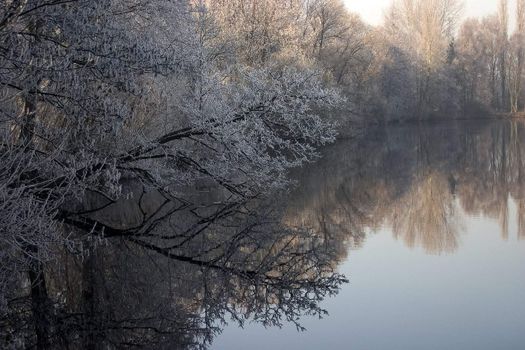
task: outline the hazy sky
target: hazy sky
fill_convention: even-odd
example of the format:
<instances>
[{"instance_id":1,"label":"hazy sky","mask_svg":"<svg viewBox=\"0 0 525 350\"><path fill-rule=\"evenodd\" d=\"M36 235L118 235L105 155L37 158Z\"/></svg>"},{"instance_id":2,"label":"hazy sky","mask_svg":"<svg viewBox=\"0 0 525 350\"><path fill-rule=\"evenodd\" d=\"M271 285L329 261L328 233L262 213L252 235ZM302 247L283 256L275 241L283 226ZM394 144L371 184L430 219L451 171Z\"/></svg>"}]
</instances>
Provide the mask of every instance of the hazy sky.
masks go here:
<instances>
[{"instance_id":1,"label":"hazy sky","mask_svg":"<svg viewBox=\"0 0 525 350\"><path fill-rule=\"evenodd\" d=\"M385 10L393 0L344 0L345 4L354 12L359 13L366 22L376 25L381 23L384 9ZM463 16L466 17L476 17L485 15L496 12L497 6L499 0L463 0L464 5ZM512 19L513 17L516 0L509 0L509 14Z\"/></svg>"}]
</instances>

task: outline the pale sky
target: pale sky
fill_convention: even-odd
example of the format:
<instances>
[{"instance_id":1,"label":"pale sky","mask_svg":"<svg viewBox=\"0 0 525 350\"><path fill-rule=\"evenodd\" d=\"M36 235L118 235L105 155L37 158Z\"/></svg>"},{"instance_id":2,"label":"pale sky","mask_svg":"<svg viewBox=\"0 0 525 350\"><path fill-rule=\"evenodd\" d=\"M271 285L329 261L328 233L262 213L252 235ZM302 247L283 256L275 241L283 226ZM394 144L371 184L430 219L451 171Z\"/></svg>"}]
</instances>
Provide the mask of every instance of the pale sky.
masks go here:
<instances>
[{"instance_id":1,"label":"pale sky","mask_svg":"<svg viewBox=\"0 0 525 350\"><path fill-rule=\"evenodd\" d=\"M360 14L363 19L364 20L369 23L375 25L381 24L384 10L388 8L392 1L393 0L344 0L347 7L352 11ZM496 12L499 0L463 0L464 5L463 14L463 18L472 17L479 17ZM515 11L515 0L509 0L509 13L510 19L513 19Z\"/></svg>"}]
</instances>

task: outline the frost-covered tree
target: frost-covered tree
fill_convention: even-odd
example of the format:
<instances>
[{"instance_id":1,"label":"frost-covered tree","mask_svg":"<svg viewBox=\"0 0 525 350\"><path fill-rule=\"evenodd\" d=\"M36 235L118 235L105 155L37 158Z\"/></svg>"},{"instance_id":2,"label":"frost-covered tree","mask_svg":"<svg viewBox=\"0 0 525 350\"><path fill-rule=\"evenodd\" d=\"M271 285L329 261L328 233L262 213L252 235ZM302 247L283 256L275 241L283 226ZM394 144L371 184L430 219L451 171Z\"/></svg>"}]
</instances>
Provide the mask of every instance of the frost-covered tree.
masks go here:
<instances>
[{"instance_id":1,"label":"frost-covered tree","mask_svg":"<svg viewBox=\"0 0 525 350\"><path fill-rule=\"evenodd\" d=\"M321 109L336 107L340 100L335 91L323 85L320 72L314 68L288 67L270 62L262 66L237 58L237 52L225 50L224 41L215 33L217 20L202 3L170 0L105 1L11 0L0 5L0 224L0 250L2 298L7 290L14 290L14 271L29 271L30 293L39 316L48 312L44 264L54 257L53 249L65 245L74 251L86 237L100 236L130 239L139 233L163 234L154 230L161 218L146 216L139 227L127 231L96 216L123 197L122 186L135 180L171 203L178 203L180 211L188 210L202 221L195 237L207 228L206 222L217 222L218 216L197 212L196 208L211 206L219 213L237 214L235 205L268 196L272 190L286 186L285 170L316 158L316 147L335 140L335 128L318 114ZM35 330L40 346L44 348L50 320L35 317ZM200 187L220 189L212 204L188 189ZM144 249L159 252L159 243L128 240ZM182 216L180 226L189 225Z\"/></svg>"},{"instance_id":2,"label":"frost-covered tree","mask_svg":"<svg viewBox=\"0 0 525 350\"><path fill-rule=\"evenodd\" d=\"M235 53L239 61L251 66L263 65L279 59L285 56L296 56L300 56L300 35L302 27L303 11L302 0L283 1L275 0L267 0L263 1L251 0L201 0L201 2L209 12L221 31L220 36Z\"/></svg>"},{"instance_id":3,"label":"frost-covered tree","mask_svg":"<svg viewBox=\"0 0 525 350\"><path fill-rule=\"evenodd\" d=\"M519 111L523 78L522 80L524 60L525 30L525 1L521 0L518 0L516 6L516 29L510 40L511 49L509 85L510 105L510 112L515 113Z\"/></svg>"},{"instance_id":4,"label":"frost-covered tree","mask_svg":"<svg viewBox=\"0 0 525 350\"><path fill-rule=\"evenodd\" d=\"M448 49L453 37L461 7L459 2L455 0L400 0L394 2L385 17L385 29L391 43L406 54L409 58L415 77L415 89L414 98L417 106L415 112L422 116L426 114L436 112L449 103L442 101L450 97L446 93L450 87L446 71Z\"/></svg>"},{"instance_id":5,"label":"frost-covered tree","mask_svg":"<svg viewBox=\"0 0 525 350\"><path fill-rule=\"evenodd\" d=\"M509 38L507 33L508 21L508 10L506 1L501 1L498 13L481 19L470 19L464 22L458 35L458 52L459 84L463 92L463 99L465 104L470 106L477 105L489 110L516 113L521 106L523 65L523 35L525 6L523 2L518 0L516 10L516 30Z\"/></svg>"},{"instance_id":6,"label":"frost-covered tree","mask_svg":"<svg viewBox=\"0 0 525 350\"><path fill-rule=\"evenodd\" d=\"M476 19L471 19L464 22L460 28L456 45L458 58L457 62L458 72L458 83L462 92L462 99L463 109L466 110L483 101L487 108L492 108L496 107L498 98L498 88L497 84L498 78L498 49L497 18L494 16L489 16L480 20Z\"/></svg>"}]
</instances>

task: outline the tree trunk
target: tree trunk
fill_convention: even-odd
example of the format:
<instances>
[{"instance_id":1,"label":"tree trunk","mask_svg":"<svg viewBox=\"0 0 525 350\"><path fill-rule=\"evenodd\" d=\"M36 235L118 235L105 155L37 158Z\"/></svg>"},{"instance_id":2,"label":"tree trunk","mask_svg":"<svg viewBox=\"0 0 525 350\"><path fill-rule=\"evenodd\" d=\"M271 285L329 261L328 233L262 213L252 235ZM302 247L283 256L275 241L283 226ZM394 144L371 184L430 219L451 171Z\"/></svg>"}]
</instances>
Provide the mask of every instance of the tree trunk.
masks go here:
<instances>
[{"instance_id":1,"label":"tree trunk","mask_svg":"<svg viewBox=\"0 0 525 350\"><path fill-rule=\"evenodd\" d=\"M38 261L35 261L28 272L29 280L30 278L31 288L30 292L36 340L36 349L41 350L45 350L50 348L50 320L52 309L51 311L45 280L44 272L42 263ZM30 250L34 253L37 248L33 246L28 248Z\"/></svg>"},{"instance_id":2,"label":"tree trunk","mask_svg":"<svg viewBox=\"0 0 525 350\"><path fill-rule=\"evenodd\" d=\"M36 113L36 109L37 103L36 94L32 94L28 93L24 99L24 104L23 113L21 119L20 131L19 138L20 143L25 146L31 145L33 137L35 127Z\"/></svg>"},{"instance_id":3,"label":"tree trunk","mask_svg":"<svg viewBox=\"0 0 525 350\"><path fill-rule=\"evenodd\" d=\"M506 72L506 65L505 52L502 52L500 56L500 75L501 93L500 108L504 110L506 110L505 109L507 105L507 93L506 89L507 85Z\"/></svg>"},{"instance_id":4,"label":"tree trunk","mask_svg":"<svg viewBox=\"0 0 525 350\"><path fill-rule=\"evenodd\" d=\"M94 250L90 243L88 251L88 255L82 266L82 296L84 320L85 321L84 330L85 334L84 339L84 349L91 350L95 350L97 347L97 329L98 327L95 316L95 309L94 270Z\"/></svg>"},{"instance_id":5,"label":"tree trunk","mask_svg":"<svg viewBox=\"0 0 525 350\"><path fill-rule=\"evenodd\" d=\"M517 113L519 108L519 99L521 92L521 78L523 67L523 49L520 47L518 50L516 60L517 60L516 65L516 69L512 78L512 83L510 89L510 113Z\"/></svg>"}]
</instances>

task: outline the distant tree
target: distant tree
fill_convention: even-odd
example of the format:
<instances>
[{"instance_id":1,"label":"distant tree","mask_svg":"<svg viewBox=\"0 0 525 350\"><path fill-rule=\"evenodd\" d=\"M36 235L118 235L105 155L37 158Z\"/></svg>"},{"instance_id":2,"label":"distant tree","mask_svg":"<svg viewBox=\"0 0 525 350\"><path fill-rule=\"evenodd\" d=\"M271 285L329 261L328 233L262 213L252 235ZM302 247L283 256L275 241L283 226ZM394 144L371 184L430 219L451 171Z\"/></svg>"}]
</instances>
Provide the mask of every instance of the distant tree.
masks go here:
<instances>
[{"instance_id":1,"label":"distant tree","mask_svg":"<svg viewBox=\"0 0 525 350\"><path fill-rule=\"evenodd\" d=\"M446 63L448 46L452 39L461 9L459 2L454 0L432 0L428 1L418 0L396 0L386 15L385 22L385 29L391 43L405 53L409 58L413 70L414 68L416 89L414 97L416 101L416 113L424 114L438 110L442 103L441 93L446 91L446 78L443 74Z\"/></svg>"},{"instance_id":2,"label":"distant tree","mask_svg":"<svg viewBox=\"0 0 525 350\"><path fill-rule=\"evenodd\" d=\"M463 109L465 110L477 103L487 105L487 107L495 107L498 96L496 90L498 52L497 45L497 20L495 16L490 16L481 20L475 19L470 19L464 22L460 29L457 41L458 55L457 65L459 70L458 75L458 83L462 91L462 99Z\"/></svg>"},{"instance_id":3,"label":"distant tree","mask_svg":"<svg viewBox=\"0 0 525 350\"><path fill-rule=\"evenodd\" d=\"M504 110L507 108L508 104L507 76L508 64L507 60L509 40L508 35L508 0L500 0L498 10L499 27L498 28L499 57L499 65L500 87L500 108Z\"/></svg>"},{"instance_id":4,"label":"distant tree","mask_svg":"<svg viewBox=\"0 0 525 350\"><path fill-rule=\"evenodd\" d=\"M516 17L516 32L511 36L510 42L512 53L511 57L510 81L510 109L511 113L517 113L519 108L522 89L522 80L524 60L525 23L525 0L517 0Z\"/></svg>"}]
</instances>

